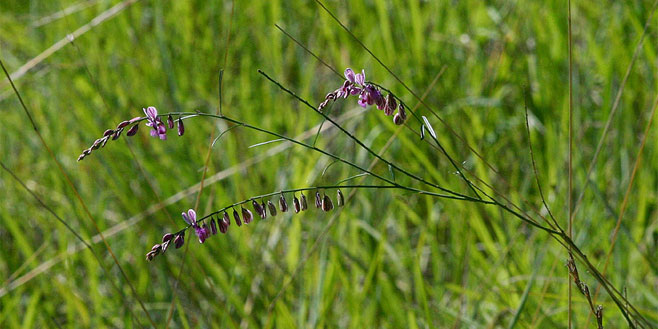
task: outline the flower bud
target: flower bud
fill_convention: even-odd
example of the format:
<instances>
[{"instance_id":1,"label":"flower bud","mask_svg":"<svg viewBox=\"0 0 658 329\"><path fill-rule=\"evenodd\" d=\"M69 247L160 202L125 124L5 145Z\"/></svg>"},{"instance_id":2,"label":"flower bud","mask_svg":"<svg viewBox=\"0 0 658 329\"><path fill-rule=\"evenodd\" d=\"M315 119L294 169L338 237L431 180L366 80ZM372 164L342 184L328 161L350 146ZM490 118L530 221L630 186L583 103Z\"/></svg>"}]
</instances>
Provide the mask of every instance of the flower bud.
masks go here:
<instances>
[{"instance_id":1,"label":"flower bud","mask_svg":"<svg viewBox=\"0 0 658 329\"><path fill-rule=\"evenodd\" d=\"M254 210L263 220L266 216L265 210L256 200L252 200L252 205L254 209Z\"/></svg>"},{"instance_id":2,"label":"flower bud","mask_svg":"<svg viewBox=\"0 0 658 329\"><path fill-rule=\"evenodd\" d=\"M397 103L394 97L390 94L388 94L385 98L385 106L384 110L386 115L388 116L393 115L394 112L397 106Z\"/></svg>"},{"instance_id":3,"label":"flower bud","mask_svg":"<svg viewBox=\"0 0 658 329\"><path fill-rule=\"evenodd\" d=\"M163 236L162 241L164 243L172 239L173 237L174 239L174 235L171 233L167 233Z\"/></svg>"},{"instance_id":4,"label":"flower bud","mask_svg":"<svg viewBox=\"0 0 658 329\"><path fill-rule=\"evenodd\" d=\"M117 129L121 129L129 125L131 123L128 121L122 121L122 122L118 124Z\"/></svg>"},{"instance_id":5,"label":"flower bud","mask_svg":"<svg viewBox=\"0 0 658 329\"><path fill-rule=\"evenodd\" d=\"M179 116L178 123L178 136L182 136L184 133L184 127L182 119Z\"/></svg>"},{"instance_id":6,"label":"flower bud","mask_svg":"<svg viewBox=\"0 0 658 329\"><path fill-rule=\"evenodd\" d=\"M283 212L287 212L288 210L288 206L285 198L283 194L281 194L279 201L280 210Z\"/></svg>"},{"instance_id":7,"label":"flower bud","mask_svg":"<svg viewBox=\"0 0 658 329\"><path fill-rule=\"evenodd\" d=\"M111 135L114 133L114 130L110 129L108 129L104 132L103 137L105 137Z\"/></svg>"},{"instance_id":8,"label":"flower bud","mask_svg":"<svg viewBox=\"0 0 658 329\"><path fill-rule=\"evenodd\" d=\"M407 117L407 115L405 107L402 103L400 103L398 109L398 113L403 121L406 121Z\"/></svg>"},{"instance_id":9,"label":"flower bud","mask_svg":"<svg viewBox=\"0 0 658 329\"><path fill-rule=\"evenodd\" d=\"M216 235L217 233L217 227L216 222L214 218L211 218L210 224L210 228L212 235Z\"/></svg>"},{"instance_id":10,"label":"flower bud","mask_svg":"<svg viewBox=\"0 0 658 329\"><path fill-rule=\"evenodd\" d=\"M271 217L272 216L276 216L277 212L276 207L271 201L268 201L267 205L269 209Z\"/></svg>"},{"instance_id":11,"label":"flower bud","mask_svg":"<svg viewBox=\"0 0 658 329\"><path fill-rule=\"evenodd\" d=\"M267 216L267 211L264 201L261 201L262 215L262 219L265 219Z\"/></svg>"},{"instance_id":12,"label":"flower bud","mask_svg":"<svg viewBox=\"0 0 658 329\"><path fill-rule=\"evenodd\" d=\"M234 208L233 215L234 219L236 224L239 226L243 225L242 224L240 217L237 211Z\"/></svg>"},{"instance_id":13,"label":"flower bud","mask_svg":"<svg viewBox=\"0 0 658 329\"><path fill-rule=\"evenodd\" d=\"M323 211L327 212L333 209L333 204L329 196L325 194L323 199L322 202L322 207Z\"/></svg>"},{"instance_id":14,"label":"flower bud","mask_svg":"<svg viewBox=\"0 0 658 329\"><path fill-rule=\"evenodd\" d=\"M298 198L294 195L293 196L293 201L294 209L295 213L299 213L301 210L301 206Z\"/></svg>"},{"instance_id":15,"label":"flower bud","mask_svg":"<svg viewBox=\"0 0 658 329\"><path fill-rule=\"evenodd\" d=\"M136 124L129 129L126 134L128 136L133 136L137 133L139 126L140 125Z\"/></svg>"},{"instance_id":16,"label":"flower bud","mask_svg":"<svg viewBox=\"0 0 658 329\"><path fill-rule=\"evenodd\" d=\"M227 212L225 212L222 219L220 220L219 221L219 229L221 233L225 234L227 231L230 224L230 218Z\"/></svg>"},{"instance_id":17,"label":"flower bud","mask_svg":"<svg viewBox=\"0 0 658 329\"><path fill-rule=\"evenodd\" d=\"M117 140L120 136L121 134L124 129L122 128L119 129L115 131L113 137L112 135L112 140Z\"/></svg>"},{"instance_id":18,"label":"flower bud","mask_svg":"<svg viewBox=\"0 0 658 329\"><path fill-rule=\"evenodd\" d=\"M401 125L405 122L404 121L398 112L394 115L393 122L397 125Z\"/></svg>"},{"instance_id":19,"label":"flower bud","mask_svg":"<svg viewBox=\"0 0 658 329\"><path fill-rule=\"evenodd\" d=\"M344 204L344 196L340 189L338 189L337 192L337 205L339 206L343 206Z\"/></svg>"},{"instance_id":20,"label":"flower bud","mask_svg":"<svg viewBox=\"0 0 658 329\"><path fill-rule=\"evenodd\" d=\"M304 211L308 209L307 200L306 196L302 193L301 194L301 210Z\"/></svg>"},{"instance_id":21,"label":"flower bud","mask_svg":"<svg viewBox=\"0 0 658 329\"><path fill-rule=\"evenodd\" d=\"M176 249L178 249L182 247L184 243L184 234L182 233L180 234L178 234L174 239L174 245Z\"/></svg>"},{"instance_id":22,"label":"flower bud","mask_svg":"<svg viewBox=\"0 0 658 329\"><path fill-rule=\"evenodd\" d=\"M242 214L245 224L249 224L253 219L253 215L251 211L247 209L243 208L241 208Z\"/></svg>"},{"instance_id":23,"label":"flower bud","mask_svg":"<svg viewBox=\"0 0 658 329\"><path fill-rule=\"evenodd\" d=\"M316 191L315 200L316 209L317 208L322 208L322 199L318 191Z\"/></svg>"},{"instance_id":24,"label":"flower bud","mask_svg":"<svg viewBox=\"0 0 658 329\"><path fill-rule=\"evenodd\" d=\"M169 129L173 129L174 127L174 122L173 118L171 114L169 114L168 117L167 121Z\"/></svg>"}]
</instances>

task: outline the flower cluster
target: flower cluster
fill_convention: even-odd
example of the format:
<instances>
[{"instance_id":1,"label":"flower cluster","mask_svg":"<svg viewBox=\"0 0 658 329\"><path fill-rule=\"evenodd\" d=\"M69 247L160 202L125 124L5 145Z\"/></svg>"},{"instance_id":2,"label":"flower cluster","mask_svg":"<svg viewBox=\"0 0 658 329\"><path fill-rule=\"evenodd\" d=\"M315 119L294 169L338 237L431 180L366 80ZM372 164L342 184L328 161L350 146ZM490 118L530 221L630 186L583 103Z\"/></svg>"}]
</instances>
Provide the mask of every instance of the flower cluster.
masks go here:
<instances>
[{"instance_id":1,"label":"flower cluster","mask_svg":"<svg viewBox=\"0 0 658 329\"><path fill-rule=\"evenodd\" d=\"M188 226L180 232L175 234L169 233L165 234L162 239L163 243L154 245L151 250L146 255L146 259L150 261L160 254L165 252L172 240L176 249L180 248L184 243L184 235L187 228L192 228L200 243L204 243L210 236L215 235L219 232L226 234L231 223L231 220L227 209L216 212L197 221L197 215L194 209L190 209L182 214L183 219ZM262 219L266 219L268 215L268 210L270 216L276 216L279 211L283 213L289 211L289 207L285 196L282 192L278 200L278 210L274 202L268 200L266 204L263 200L250 199L255 213ZM233 208L233 218L235 223L239 228L243 223L248 224L252 222L254 218L254 213L248 209L240 206L240 211L236 210L236 204ZM316 207L321 209L326 212L331 211L334 207L331 197L316 191L315 200ZM293 194L293 209L295 214L308 209L308 203L307 198L302 191L299 198ZM337 190L337 200L338 206L343 206L345 202L343 194L340 190ZM241 205L249 201L245 201L240 203Z\"/></svg>"},{"instance_id":2,"label":"flower cluster","mask_svg":"<svg viewBox=\"0 0 658 329\"><path fill-rule=\"evenodd\" d=\"M146 126L152 127L150 134L152 136L166 141L166 135L167 127L159 116L156 107L149 107L143 110L146 116L147 117L136 117L126 121L123 121L117 125L116 129L109 129L104 132L103 136L95 141L89 148L84 150L77 159L77 161L81 161L94 150L104 147L109 140L117 140L125 129L127 129L126 136L134 136L138 130L140 121L147 120ZM178 117L178 129L177 127L178 136L182 136L184 132L184 127L182 119ZM167 124L170 130L174 128L174 119L170 114L168 117Z\"/></svg>"},{"instance_id":3,"label":"flower cluster","mask_svg":"<svg viewBox=\"0 0 658 329\"><path fill-rule=\"evenodd\" d=\"M318 107L318 111L322 111L329 103L341 98L346 98L349 96L359 96L358 104L365 108L370 105L376 105L378 110L383 110L388 117L394 114L393 121L396 125L400 125L404 123L407 117L406 110L402 102L398 102L393 94L390 93L384 96L377 86L366 82L364 69L361 73L355 73L351 68L347 68L344 73L346 79L341 87L327 95L322 103ZM396 108L398 112L395 114Z\"/></svg>"}]
</instances>

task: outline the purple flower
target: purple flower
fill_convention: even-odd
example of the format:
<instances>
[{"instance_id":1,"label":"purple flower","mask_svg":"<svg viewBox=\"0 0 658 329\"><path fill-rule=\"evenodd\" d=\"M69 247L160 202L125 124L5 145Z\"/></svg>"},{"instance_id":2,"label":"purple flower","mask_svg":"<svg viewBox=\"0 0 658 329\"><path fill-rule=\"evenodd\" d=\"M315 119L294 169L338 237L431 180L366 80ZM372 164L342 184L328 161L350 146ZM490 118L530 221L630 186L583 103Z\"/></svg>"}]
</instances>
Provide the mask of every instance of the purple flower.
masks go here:
<instances>
[{"instance_id":1,"label":"purple flower","mask_svg":"<svg viewBox=\"0 0 658 329\"><path fill-rule=\"evenodd\" d=\"M355 83L355 75L354 71L350 68L346 68L344 72L344 75L348 82Z\"/></svg>"},{"instance_id":2,"label":"purple flower","mask_svg":"<svg viewBox=\"0 0 658 329\"><path fill-rule=\"evenodd\" d=\"M193 227L198 238L200 243L203 243L207 239L210 234L210 230L204 222L203 227L199 226L196 220L196 213L193 209L189 209L187 213L183 212L182 216L185 222Z\"/></svg>"},{"instance_id":3,"label":"purple flower","mask_svg":"<svg viewBox=\"0 0 658 329\"><path fill-rule=\"evenodd\" d=\"M147 117L147 121L146 125L153 128L150 133L151 136L160 138L162 140L166 140L166 126L158 116L157 108L151 106L143 110Z\"/></svg>"},{"instance_id":4,"label":"purple flower","mask_svg":"<svg viewBox=\"0 0 658 329\"><path fill-rule=\"evenodd\" d=\"M187 213L183 212L182 215L182 216L184 220L188 225L194 226L198 225L196 223L196 213L193 209L189 209Z\"/></svg>"},{"instance_id":5,"label":"purple flower","mask_svg":"<svg viewBox=\"0 0 658 329\"><path fill-rule=\"evenodd\" d=\"M355 83L356 83L363 86L365 83L365 72L362 68L362 73L358 74L355 75Z\"/></svg>"}]
</instances>

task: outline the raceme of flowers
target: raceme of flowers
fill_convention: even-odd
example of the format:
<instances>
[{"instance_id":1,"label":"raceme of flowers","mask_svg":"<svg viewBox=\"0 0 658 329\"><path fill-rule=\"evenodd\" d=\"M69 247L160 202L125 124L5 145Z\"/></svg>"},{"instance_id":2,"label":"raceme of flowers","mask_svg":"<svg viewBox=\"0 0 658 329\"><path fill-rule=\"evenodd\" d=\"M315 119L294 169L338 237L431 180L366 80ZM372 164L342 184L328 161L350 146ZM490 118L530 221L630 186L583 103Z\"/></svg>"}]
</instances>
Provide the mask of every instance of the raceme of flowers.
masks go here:
<instances>
[{"instance_id":1,"label":"raceme of flowers","mask_svg":"<svg viewBox=\"0 0 658 329\"><path fill-rule=\"evenodd\" d=\"M103 137L96 140L89 148L84 150L80 155L76 161L80 161L97 149L104 147L109 140L117 140L121 135L123 131L127 129L126 134L128 136L134 136L137 132L139 128L139 122L145 120L147 121L146 126L151 127L150 134L151 136L162 140L166 140L167 127L172 130L175 126L174 119L171 115L168 116L166 126L159 115L156 108L151 106L143 110L146 117L136 117L129 120L120 122L115 129L109 129L104 132ZM177 121L177 132L178 136L182 136L184 133L184 125L182 119L179 117Z\"/></svg>"},{"instance_id":2,"label":"raceme of flowers","mask_svg":"<svg viewBox=\"0 0 658 329\"><path fill-rule=\"evenodd\" d=\"M378 110L383 110L385 115L389 116L393 115L393 122L397 125L401 125L406 121L407 117L406 110L402 102L398 102L393 94L389 93L385 97L376 85L366 82L365 77L365 71L363 70L359 73L355 73L351 68L347 68L344 73L346 79L341 87L327 95L322 103L317 107L320 112L330 103L340 98L347 98L350 96L359 96L358 103L363 108L375 104Z\"/></svg>"},{"instance_id":3,"label":"raceme of flowers","mask_svg":"<svg viewBox=\"0 0 658 329\"><path fill-rule=\"evenodd\" d=\"M197 215L194 209L190 209L186 212L182 212L183 220L188 226L176 233L166 233L162 239L162 243L154 245L150 251L146 254L146 259L150 261L154 259L157 255L162 254L167 250L172 242L176 250L184 245L185 230L192 228L200 244L202 244L210 237L215 235L219 232L226 234L231 223L231 219L228 208L201 219L197 221ZM240 205L239 210L237 205L232 207L233 221L239 228L243 223L247 225L253 221L254 217L254 213L262 219L266 219L268 215L268 210L270 216L276 216L278 212L284 213L290 210L286 199L284 193L281 193L278 202L278 209L272 201L268 200L267 205L263 199L260 203L256 199L252 199L251 201L254 212ZM329 195L316 191L315 198L315 203L316 207L326 212L331 211L334 207L331 197ZM293 193L293 212L298 213L308 209L307 198L302 191L299 198ZM338 188L336 197L338 206L343 206L345 202L343 193ZM248 203L245 201L240 204Z\"/></svg>"}]
</instances>

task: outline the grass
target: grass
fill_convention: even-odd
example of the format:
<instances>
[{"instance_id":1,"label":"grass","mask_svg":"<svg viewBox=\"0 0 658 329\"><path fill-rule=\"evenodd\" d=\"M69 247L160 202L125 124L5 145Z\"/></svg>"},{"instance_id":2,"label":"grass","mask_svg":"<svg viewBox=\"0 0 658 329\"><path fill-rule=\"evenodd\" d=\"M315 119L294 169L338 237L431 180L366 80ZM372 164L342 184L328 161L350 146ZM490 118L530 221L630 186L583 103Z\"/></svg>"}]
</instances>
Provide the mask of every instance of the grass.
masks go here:
<instances>
[{"instance_id":1,"label":"grass","mask_svg":"<svg viewBox=\"0 0 658 329\"><path fill-rule=\"evenodd\" d=\"M82 206L32 129L6 79L0 81L0 160L93 248L94 254L4 170L0 175L0 327L130 327L151 326L130 288L131 284L157 326L165 327L170 302L175 307L170 327L328 327L567 328L567 252L544 232L532 228L497 208L386 190L358 190L340 212L282 216L256 223L199 245L188 236L189 251L170 252L148 263L143 256L166 233L184 226L179 213L194 206L211 133L228 129L224 122L189 119L185 135L161 143L141 131L135 138L115 141L78 164L74 159L104 130L152 105L164 112L197 110L214 113L218 108L219 69L223 69L223 114L312 143L322 118L261 77L259 68L315 104L343 81L275 27L279 26L340 72L346 67L366 69L367 77L387 87L413 107L418 101L313 1L237 1L231 26L231 2L140 0L81 35L14 80L40 131L101 229L128 280L123 277ZM562 226L567 226L569 100L566 2L374 1L326 1L326 6L418 96L429 90L425 102L498 170L498 176L420 105L416 112L429 118L441 143L456 160L519 205L525 199L538 208L541 204L525 134L524 105L527 100L534 153L546 200ZM620 102L573 223L575 242L600 271L604 266L609 248L614 243L606 275L653 326L658 326L658 275L657 148L655 128L650 128L625 209L621 209L656 94L656 19L654 15L621 95ZM654 1L603 4L592 1L572 2L573 56L573 196L578 196L585 186L587 171ZM342 164L332 164L331 158L277 142L248 148L272 138L239 127L224 135L212 148L205 185L196 211L203 215L251 196L312 185L332 184L360 172ZM120 1L9 1L0 2L0 57L11 73ZM337 103L331 111L348 130L383 157L438 184L466 193L470 192L450 163L405 128L386 146L397 126L375 110L362 111L353 101ZM374 159L326 122L316 145L367 168ZM628 326L605 291L596 299L604 308L604 324L608 329ZM573 328L585 328L590 311L586 299L575 291L572 306ZM34 23L77 3L81 9L38 27ZM581 278L595 291L596 281L579 265ZM388 166L377 162L371 170L389 178ZM624 213L615 243L611 241L620 210ZM227 33L231 33L227 65L223 67ZM418 125L409 119L409 127L418 132ZM377 182L366 176L361 184Z\"/></svg>"}]
</instances>

